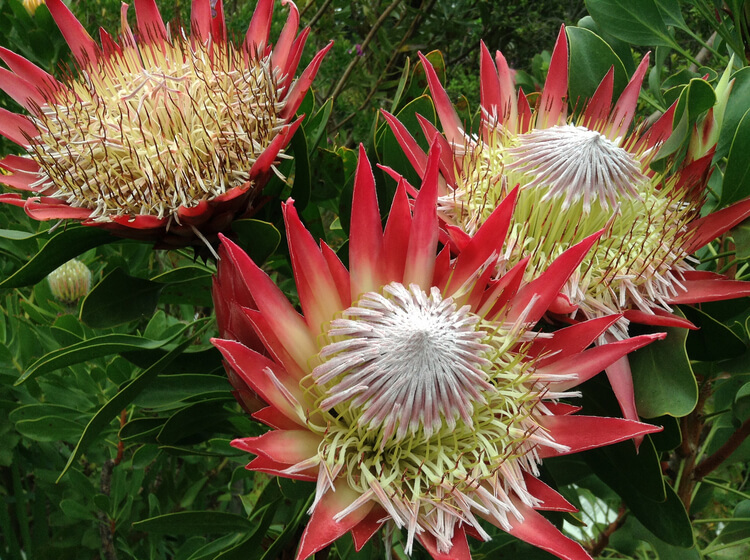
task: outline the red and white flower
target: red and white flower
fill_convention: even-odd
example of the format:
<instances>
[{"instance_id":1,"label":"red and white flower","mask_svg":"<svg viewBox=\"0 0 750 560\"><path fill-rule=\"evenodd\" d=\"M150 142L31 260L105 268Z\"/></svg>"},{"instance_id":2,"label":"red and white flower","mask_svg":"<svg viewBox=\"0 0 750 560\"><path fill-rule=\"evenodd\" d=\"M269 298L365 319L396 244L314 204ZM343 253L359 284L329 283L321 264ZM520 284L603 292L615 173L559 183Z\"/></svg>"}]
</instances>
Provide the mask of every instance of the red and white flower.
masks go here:
<instances>
[{"instance_id":1,"label":"red and white flower","mask_svg":"<svg viewBox=\"0 0 750 560\"><path fill-rule=\"evenodd\" d=\"M522 91L516 92L510 69L500 51L493 59L485 45L481 44L481 122L477 136L464 129L431 63L421 57L443 131L442 135L425 119L419 120L426 138L443 146L439 211L449 240L460 250L517 185L520 189L511 228L497 264L501 274L528 259L525 276L528 281L542 273L555 258L596 231L605 231L564 285L550 311L567 321L623 314L601 339L626 339L629 321L660 326L694 327L691 323L673 313L674 304L704 302L750 295L750 283L732 280L717 274L694 269L693 253L750 216L750 199L704 217L700 213L718 131L713 110L704 123L699 142L692 142L687 163L671 174L658 173L649 168L661 145L671 135L674 106L648 129L641 126L631 131L641 84L649 64L646 55L619 98L612 107L614 73L611 69L577 118L568 116L568 55L564 29L560 32L550 63L548 77L534 109ZM627 357L606 370L626 418L638 419ZM427 156L407 129L394 116L384 114L415 170L424 175ZM730 88L728 72L718 87L725 103Z\"/></svg>"},{"instance_id":2,"label":"red and white flower","mask_svg":"<svg viewBox=\"0 0 750 560\"><path fill-rule=\"evenodd\" d=\"M564 559L590 559L582 547L559 532L538 510L573 511L573 507L537 477L543 458L573 453L640 436L659 428L629 420L574 414L580 409L560 400L576 397L575 387L621 357L663 335L646 335L590 348L591 343L616 322L619 316L596 318L545 335L532 329L601 234L597 232L566 250L531 282L523 282L527 258L498 278L494 266L510 226L518 189L508 194L453 259L447 246L439 251L439 222L437 212L439 151L436 146L426 163L424 180L412 207L403 180L399 183L385 228L381 224L373 174L362 148L355 176L348 270L324 241L319 246L302 224L291 199L283 207L290 252L302 315L265 273L236 245L224 239L218 273L224 278L241 279L254 304L241 310L264 345L260 352L237 340L213 339L230 368L269 405L253 416L273 429L262 436L237 439L232 445L257 455L247 468L286 477L317 482L316 494L296 558L303 560L351 530L358 551L385 522L406 531L405 548L409 552L417 539L435 559L470 559L466 535L489 540L484 521ZM220 301L226 296L217 288L213 296Z\"/></svg>"},{"instance_id":3,"label":"red and white flower","mask_svg":"<svg viewBox=\"0 0 750 560\"><path fill-rule=\"evenodd\" d=\"M222 1L192 0L191 37L185 29L165 26L154 0L136 0L137 29L131 31L127 19L127 5L123 4L120 44L101 28L101 45L93 39L61 0L49 0L47 5L75 57L72 73L60 81L19 55L0 47L0 57L9 69L0 68L0 87L28 111L27 116L0 109L0 133L26 150L27 156L8 156L0 162L0 183L31 194L26 198L19 193L0 194L0 201L22 207L35 220L73 219L128 237L156 240L165 247L192 244L225 230L234 218L253 211L253 202L301 121L291 122L329 47L320 51L298 79L294 79L309 29L298 35L299 13L293 2L287 1L289 17L274 48L268 43L274 0L259 0L243 44L236 46L227 40Z\"/></svg>"}]
</instances>

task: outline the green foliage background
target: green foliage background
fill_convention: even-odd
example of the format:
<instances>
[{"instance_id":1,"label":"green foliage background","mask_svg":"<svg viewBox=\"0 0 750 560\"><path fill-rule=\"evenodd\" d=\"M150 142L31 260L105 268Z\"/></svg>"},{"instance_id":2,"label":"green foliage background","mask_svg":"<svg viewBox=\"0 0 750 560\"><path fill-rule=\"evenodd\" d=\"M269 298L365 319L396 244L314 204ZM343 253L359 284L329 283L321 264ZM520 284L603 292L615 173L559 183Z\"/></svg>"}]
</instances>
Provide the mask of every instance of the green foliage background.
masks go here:
<instances>
[{"instance_id":1,"label":"green foliage background","mask_svg":"<svg viewBox=\"0 0 750 560\"><path fill-rule=\"evenodd\" d=\"M291 558L306 522L312 485L246 472L247 456L228 446L231 438L264 433L234 401L217 351L208 343L215 331L210 290L215 264L197 259L191 250L165 252L80 226L32 222L20 209L2 206L0 214L0 558L221 559ZM336 41L299 113L308 115L290 150L296 158L281 169L290 180L273 179L265 193L282 199L292 194L310 230L345 255L356 143L363 142L371 159L408 173L410 168L377 111L386 108L415 129L415 113L436 121L416 52L429 54L469 130L479 111L478 40L503 51L526 93L541 88L560 23L567 23L571 51L571 102L587 97L612 64L620 90L645 52L651 49L652 65L639 104L639 119L648 120L681 98L688 107L671 143L670 163L684 155L690 129L704 118L718 78L734 52L734 85L716 155L707 209L750 196L750 106L748 2L621 0L495 2L434 0L350 2L326 1L299 2L303 23L313 28L302 64L331 39ZM633 360L639 403L665 431L646 440L638 455L630 442L545 463L543 477L583 510L578 516L553 514L549 519L583 540L588 550L601 558L730 559L750 556L750 494L747 490L750 445L746 440L706 476L694 477L696 467L744 429L750 417L750 302L743 300L682 309L702 330L671 332L666 340L638 352ZM30 17L18 0L0 0L0 43L52 72L69 62L69 53L45 6ZM269 203L257 218L233 226L239 241L293 299L294 291L278 205ZM703 268L749 279L750 226L743 225L699 254ZM44 277L73 256L82 260L94 273L93 291L74 305L56 302ZM115 33L119 26L118 0L73 1L72 9L94 36L99 25ZM475 558L552 558L496 530L490 543L472 543ZM358 554L347 536L315 558L384 558L384 541L376 538ZM595 379L584 387L585 407L599 414L618 414L605 382ZM231 32L242 38L255 2L227 0L224 5ZM158 2L165 19L189 20L190 1ZM376 172L384 212L394 185ZM284 8L277 4L272 37L276 37L284 20ZM403 538L392 543L395 556L403 559ZM17 149L0 138L0 154ZM4 94L0 106L21 110Z\"/></svg>"}]
</instances>

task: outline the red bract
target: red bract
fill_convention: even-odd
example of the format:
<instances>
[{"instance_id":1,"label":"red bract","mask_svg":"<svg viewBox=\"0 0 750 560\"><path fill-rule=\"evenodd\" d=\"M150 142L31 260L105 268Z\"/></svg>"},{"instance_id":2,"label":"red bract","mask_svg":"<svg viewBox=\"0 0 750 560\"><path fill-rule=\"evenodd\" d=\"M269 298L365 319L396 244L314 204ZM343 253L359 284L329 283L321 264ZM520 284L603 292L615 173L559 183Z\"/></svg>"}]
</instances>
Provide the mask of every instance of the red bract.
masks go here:
<instances>
[{"instance_id":1,"label":"red bract","mask_svg":"<svg viewBox=\"0 0 750 560\"><path fill-rule=\"evenodd\" d=\"M13 52L0 47L0 57L10 69L0 68L0 87L28 111L27 116L0 109L0 134L27 150L27 156L8 156L0 162L0 182L31 195L25 199L20 193L0 194L0 201L22 207L28 215L37 220L72 219L128 237L158 241L164 248L199 243L226 229L235 218L254 212L253 203L300 122L291 122L330 45L319 52L297 80L295 74L309 29L298 35L299 15L294 2L285 2L291 11L275 47L268 43L274 0L259 0L243 44L237 47L227 40L222 1L193 0L190 37L182 27L169 32L153 0L135 0L137 28L131 31L127 19L127 5L123 4L120 43L101 28L101 44L95 42L61 0L46 2L74 56L73 73L60 81Z\"/></svg>"},{"instance_id":2,"label":"red bract","mask_svg":"<svg viewBox=\"0 0 750 560\"><path fill-rule=\"evenodd\" d=\"M510 69L499 51L493 60L483 43L481 50L481 120L478 136L465 131L430 62L421 57L443 131L442 135L425 119L419 120L426 138L443 146L441 188L437 205L444 224L444 240L461 249L516 186L520 189L510 231L497 263L500 273L528 260L525 277L528 281L543 272L555 258L596 231L605 232L564 286L549 311L567 321L623 314L608 330L601 340L625 339L630 321L651 325L693 327L690 322L672 313L674 304L704 302L750 295L750 283L732 280L717 274L695 270L690 255L750 215L750 199L702 218L700 212L718 129L710 127L715 113L709 113L699 143L692 143L689 160L672 174L655 173L649 166L671 131L674 106L650 128L638 127L630 133L641 84L649 63L646 55L613 107L613 70L609 71L576 120L568 117L568 57L565 33L561 30L551 60L548 76L536 107L532 108L522 90L516 93ZM624 358L606 370L626 418L638 419L628 359ZM424 176L427 156L404 126L392 115L384 114L414 168ZM729 95L728 73L717 88Z\"/></svg>"},{"instance_id":3,"label":"red bract","mask_svg":"<svg viewBox=\"0 0 750 560\"><path fill-rule=\"evenodd\" d=\"M302 315L268 277L238 246L224 239L215 294L218 309L234 299L254 302L241 310L261 341L266 354L236 339L213 339L230 368L269 405L253 416L273 429L262 436L237 439L232 445L257 455L248 469L318 483L309 521L296 557L303 560L350 531L358 551L386 521L406 530L407 553L417 539L435 559L470 559L466 535L489 540L484 521L564 559L590 559L582 547L559 532L538 510L571 511L575 508L537 478L542 459L595 448L656 431L656 427L629 420L577 415L578 408L559 401L578 396L572 389L618 359L662 335L647 335L590 348L591 343L617 320L618 316L585 321L548 335L532 330L601 233L596 233L566 250L530 283L522 280L527 260L497 278L494 265L510 225L518 190L512 191L452 259L447 248L438 252L439 223L437 213L439 150L436 146L426 162L424 180L412 208L403 181L399 183L385 229L381 224L373 175L362 148L355 178L348 270L325 243L318 245L300 221L292 200L284 204L286 231ZM240 279L244 285L227 287Z\"/></svg>"}]
</instances>

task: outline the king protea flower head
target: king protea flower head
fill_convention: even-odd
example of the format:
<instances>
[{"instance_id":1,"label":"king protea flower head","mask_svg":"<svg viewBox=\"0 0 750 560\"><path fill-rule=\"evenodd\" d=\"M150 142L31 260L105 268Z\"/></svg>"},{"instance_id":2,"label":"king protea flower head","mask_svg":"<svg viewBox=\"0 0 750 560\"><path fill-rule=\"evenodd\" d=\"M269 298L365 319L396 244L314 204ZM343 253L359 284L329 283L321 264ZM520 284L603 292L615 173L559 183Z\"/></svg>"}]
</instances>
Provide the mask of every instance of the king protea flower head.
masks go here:
<instances>
[{"instance_id":1,"label":"king protea flower head","mask_svg":"<svg viewBox=\"0 0 750 560\"><path fill-rule=\"evenodd\" d=\"M291 122L329 46L318 53L299 79L294 78L309 29L298 35L299 13L293 2L285 1L289 8L288 20L273 50L268 43L274 0L259 0L243 43L238 46L227 40L222 1L192 0L191 38L182 27L169 32L153 0L135 0L137 28L131 31L127 19L127 5L123 4L119 44L105 31L100 29L101 45L94 41L61 0L49 0L46 4L72 50L75 68L61 82L15 53L0 47L0 58L10 69L0 68L0 87L28 111L27 116L0 109L0 134L27 150L27 156L7 156L0 164L8 173L0 175L0 182L33 195L27 198L17 193L0 195L0 201L23 207L28 215L39 220L70 218L126 236L160 241L165 246L190 244L225 229L235 217L246 214L300 122Z\"/></svg>"},{"instance_id":2,"label":"king protea flower head","mask_svg":"<svg viewBox=\"0 0 750 560\"><path fill-rule=\"evenodd\" d=\"M606 75L591 100L575 100L584 108L576 118L568 117L568 53L564 29L560 32L550 63L549 73L535 109L531 107L523 91L516 92L509 67L499 51L493 60L485 45L481 44L481 122L478 136L465 131L432 65L421 57L443 130L443 136L424 118L420 122L429 142L438 141L444 148L439 209L451 242L459 247L466 243L517 185L521 188L511 228L498 263L500 273L527 259L526 280L539 275L555 258L596 231L605 232L566 283L549 311L574 318L592 318L621 313L623 317L610 327L604 338L625 339L629 320L652 325L693 327L687 320L673 314L672 305L724 299L750 294L750 283L731 280L717 274L695 270L690 255L750 215L750 199L702 218L700 212L717 134L713 111L701 130L703 142L692 146L685 164L669 176L649 169L661 143L671 134L674 105L649 129L638 127L631 132L640 87L648 65L648 55L644 57L624 91L612 108L613 69ZM607 371L626 418L637 418L629 366L625 357ZM403 125L389 114L384 115L416 170L423 175L427 156ZM725 104L729 86L727 72L719 88Z\"/></svg>"},{"instance_id":3,"label":"king protea flower head","mask_svg":"<svg viewBox=\"0 0 750 560\"><path fill-rule=\"evenodd\" d=\"M587 349L593 340L617 320L617 316L583 322L547 335L531 330L599 236L598 232L568 249L532 282L522 282L526 261L494 279L495 263L510 223L518 191L513 191L497 207L453 260L447 247L438 252L439 223L437 213L439 151L435 148L426 165L425 177L412 209L403 180L398 186L385 229L381 224L373 175L362 148L355 178L348 271L326 243L317 244L300 220L291 199L283 207L293 271L303 315L299 314L273 282L237 245L225 240L219 269L236 269L231 278L242 278L255 306L243 310L266 349L266 356L236 340L213 340L232 369L269 405L253 416L274 429L261 436L234 440L233 446L258 455L247 468L286 477L318 483L309 521L296 557L303 560L351 530L357 550L386 522L406 530L406 550L411 551L415 538L437 559L470 559L466 535L490 539L481 519L566 560L590 558L581 546L563 535L536 510L573 511L572 506L536 477L542 459L602 446L651 432L657 428L629 420L577 415L578 408L558 401L578 394L570 390L622 356L662 335L647 335Z\"/></svg>"}]
</instances>

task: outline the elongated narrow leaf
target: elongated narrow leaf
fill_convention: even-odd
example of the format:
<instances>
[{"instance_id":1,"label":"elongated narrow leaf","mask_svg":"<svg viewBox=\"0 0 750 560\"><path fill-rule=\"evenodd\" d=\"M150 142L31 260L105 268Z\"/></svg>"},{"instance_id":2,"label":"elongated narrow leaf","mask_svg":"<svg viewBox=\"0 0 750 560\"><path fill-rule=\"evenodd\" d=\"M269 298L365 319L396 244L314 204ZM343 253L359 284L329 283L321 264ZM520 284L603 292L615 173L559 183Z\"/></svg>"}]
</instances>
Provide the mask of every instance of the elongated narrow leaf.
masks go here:
<instances>
[{"instance_id":1,"label":"elongated narrow leaf","mask_svg":"<svg viewBox=\"0 0 750 560\"><path fill-rule=\"evenodd\" d=\"M88 325L95 328L108 328L152 315L156 307L163 284L140 278L130 276L118 267L110 273L90 291L82 303L81 312L81 320Z\"/></svg>"},{"instance_id":2,"label":"elongated narrow leaf","mask_svg":"<svg viewBox=\"0 0 750 560\"><path fill-rule=\"evenodd\" d=\"M750 160L747 156L750 151L750 109L748 109L738 124L729 152L724 176L720 207L726 206L750 196Z\"/></svg>"},{"instance_id":3,"label":"elongated narrow leaf","mask_svg":"<svg viewBox=\"0 0 750 560\"><path fill-rule=\"evenodd\" d=\"M128 351L156 349L164 345L168 341L162 340L156 341L132 335L118 334L110 334L96 337L62 348L53 351L40 358L29 367L18 379L14 385L18 385L33 377L96 358Z\"/></svg>"},{"instance_id":4,"label":"elongated narrow leaf","mask_svg":"<svg viewBox=\"0 0 750 560\"><path fill-rule=\"evenodd\" d=\"M292 197L295 201L295 206L298 211L303 211L309 202L311 194L311 182L310 163L308 151L308 145L304 128L300 127L291 139L290 146L294 153L294 162L295 166L294 179L294 183L292 189Z\"/></svg>"},{"instance_id":5,"label":"elongated narrow leaf","mask_svg":"<svg viewBox=\"0 0 750 560\"><path fill-rule=\"evenodd\" d=\"M229 532L245 532L253 530L253 523L245 517L230 513L214 511L188 511L167 514L154 517L133 523L133 528L139 531L144 531L149 533L201 535L206 534L225 534Z\"/></svg>"},{"instance_id":6,"label":"elongated narrow leaf","mask_svg":"<svg viewBox=\"0 0 750 560\"><path fill-rule=\"evenodd\" d=\"M34 284L45 278L48 274L69 260L92 248L118 240L119 239L98 228L81 226L68 228L55 235L22 267L11 276L0 282L0 288L15 288Z\"/></svg>"},{"instance_id":7,"label":"elongated narrow leaf","mask_svg":"<svg viewBox=\"0 0 750 560\"><path fill-rule=\"evenodd\" d=\"M196 327L201 327L194 335L187 338L150 367L145 370L129 382L97 412L87 425L57 480L59 482L80 455L112 420L124 408L160 373L178 356L193 343L194 339L207 329L210 324L209 319L202 319L186 326L182 331L171 340L177 340L185 333Z\"/></svg>"}]
</instances>

